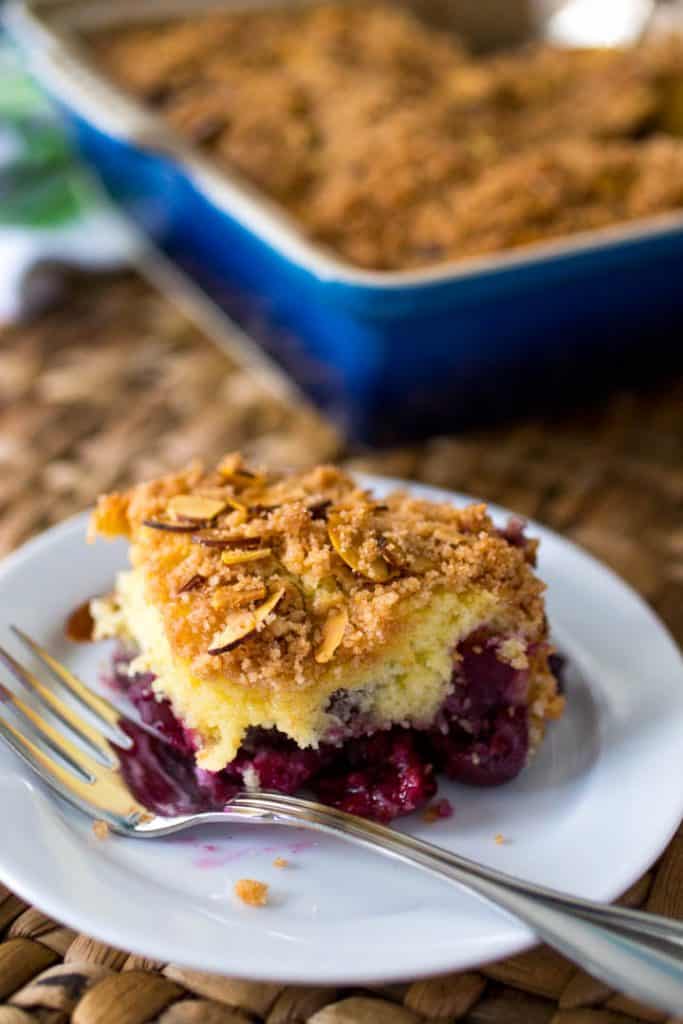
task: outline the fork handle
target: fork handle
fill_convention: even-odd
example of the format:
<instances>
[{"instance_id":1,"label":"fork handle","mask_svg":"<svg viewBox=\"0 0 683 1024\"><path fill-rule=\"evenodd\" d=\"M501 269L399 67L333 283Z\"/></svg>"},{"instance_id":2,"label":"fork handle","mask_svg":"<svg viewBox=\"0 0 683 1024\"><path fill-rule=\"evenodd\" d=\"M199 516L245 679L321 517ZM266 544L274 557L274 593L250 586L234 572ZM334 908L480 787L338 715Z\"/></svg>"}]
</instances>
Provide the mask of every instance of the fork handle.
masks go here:
<instances>
[{"instance_id":1,"label":"fork handle","mask_svg":"<svg viewBox=\"0 0 683 1024\"><path fill-rule=\"evenodd\" d=\"M464 886L529 926L544 941L611 987L666 1012L679 1015L683 1009L683 924L658 916L580 899L509 876L408 835L313 802L266 793L239 794L221 814L198 815L200 821L248 820L269 824L301 826L332 835L419 868L442 879Z\"/></svg>"}]
</instances>

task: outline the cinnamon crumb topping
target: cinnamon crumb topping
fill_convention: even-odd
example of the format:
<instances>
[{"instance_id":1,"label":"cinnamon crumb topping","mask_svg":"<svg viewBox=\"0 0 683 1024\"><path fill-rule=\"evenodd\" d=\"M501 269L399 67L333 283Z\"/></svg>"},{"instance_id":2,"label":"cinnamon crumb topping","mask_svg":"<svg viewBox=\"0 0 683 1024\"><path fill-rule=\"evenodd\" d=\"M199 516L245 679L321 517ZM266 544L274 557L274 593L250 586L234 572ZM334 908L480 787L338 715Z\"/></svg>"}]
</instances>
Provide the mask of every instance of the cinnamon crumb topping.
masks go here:
<instances>
[{"instance_id":1,"label":"cinnamon crumb topping","mask_svg":"<svg viewBox=\"0 0 683 1024\"><path fill-rule=\"evenodd\" d=\"M188 661L195 676L206 679L224 675L242 685L280 691L314 685L319 673L355 665L377 653L401 627L403 603L410 601L411 613L428 606L434 595L445 590L464 595L477 588L492 593L506 619L506 629L533 640L545 637L541 582L536 579L522 549L495 530L483 504L463 508L416 499L402 492L393 493L379 505L340 469L324 465L306 473L279 476L256 473L244 466L238 455L231 455L213 472L196 463L185 470L99 499L92 523L93 532L130 537L132 564L144 573L147 599L159 609L173 654ZM209 529L203 524L180 534L148 525L171 520L169 508L194 507L178 497L210 496L219 508ZM238 561L225 557L235 549L223 545L224 539L237 544ZM523 654L510 646L503 656L517 661Z\"/></svg>"},{"instance_id":2,"label":"cinnamon crumb topping","mask_svg":"<svg viewBox=\"0 0 683 1024\"><path fill-rule=\"evenodd\" d=\"M680 37L644 40L632 48L569 49L540 42L512 51L470 56L448 27L438 27L394 2L363 1L274 5L265 10L224 11L94 32L91 43L103 70L163 115L174 129L223 167L237 170L295 216L308 235L356 265L377 269L405 269L472 257L675 209L683 206L683 44ZM228 459L222 469L226 480L237 482L247 474Z\"/></svg>"}]
</instances>

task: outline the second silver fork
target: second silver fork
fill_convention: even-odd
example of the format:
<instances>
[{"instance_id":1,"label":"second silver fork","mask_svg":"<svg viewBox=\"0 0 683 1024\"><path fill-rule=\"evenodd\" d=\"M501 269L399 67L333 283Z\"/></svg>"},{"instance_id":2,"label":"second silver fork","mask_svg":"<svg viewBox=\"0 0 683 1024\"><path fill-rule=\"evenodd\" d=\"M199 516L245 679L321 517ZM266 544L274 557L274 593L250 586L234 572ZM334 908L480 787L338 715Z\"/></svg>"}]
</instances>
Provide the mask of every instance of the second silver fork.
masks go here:
<instances>
[{"instance_id":1,"label":"second silver fork","mask_svg":"<svg viewBox=\"0 0 683 1024\"><path fill-rule=\"evenodd\" d=\"M223 810L166 818L150 814L129 792L118 769L116 746L131 744L119 725L120 710L88 687L22 631L14 632L85 712L85 716L9 653L0 647L0 659L34 698L33 705L0 684L0 706L9 710L9 716L0 711L0 737L60 796L92 818L103 820L118 834L141 839L157 838L207 823L225 824L246 823L304 827L331 835L418 868L452 884L461 885L529 926L541 939L615 989L676 1016L683 1012L683 924L658 916L581 899L515 878L403 833L311 801L275 793L239 793Z\"/></svg>"}]
</instances>

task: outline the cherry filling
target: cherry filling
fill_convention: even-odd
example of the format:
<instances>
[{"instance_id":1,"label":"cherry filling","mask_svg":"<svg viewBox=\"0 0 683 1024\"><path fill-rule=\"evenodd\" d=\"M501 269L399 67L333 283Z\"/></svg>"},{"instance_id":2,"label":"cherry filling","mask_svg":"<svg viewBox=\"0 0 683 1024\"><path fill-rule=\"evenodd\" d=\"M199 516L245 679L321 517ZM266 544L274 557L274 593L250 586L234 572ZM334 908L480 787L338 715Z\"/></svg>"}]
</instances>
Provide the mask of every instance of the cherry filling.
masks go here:
<instances>
[{"instance_id":1,"label":"cherry filling","mask_svg":"<svg viewBox=\"0 0 683 1024\"><path fill-rule=\"evenodd\" d=\"M499 658L501 638L478 632L459 645L453 676L453 688L435 721L428 729L394 727L372 732L367 721L354 720L352 696L342 690L333 696L330 707L344 724L317 750L301 748L277 730L250 729L235 760L221 772L211 773L197 768L194 761L195 738L174 715L169 702L155 699L149 674L128 675L129 654L116 654L109 684L126 693L145 723L167 738L166 743L138 726L126 722L123 727L134 742L130 750L120 750L121 768L132 791L150 809L165 816L192 811L221 808L240 789L254 785L289 794L307 789L326 804L384 823L424 806L437 793L436 771L454 780L480 786L498 785L513 779L523 768L528 756L527 673Z\"/></svg>"},{"instance_id":2,"label":"cherry filling","mask_svg":"<svg viewBox=\"0 0 683 1024\"><path fill-rule=\"evenodd\" d=\"M346 811L381 822L389 822L398 816L412 812L422 806L436 793L437 786L429 752L420 750L416 731L399 728L393 728L367 737L351 739L335 750L329 765L312 781L311 788L322 802Z\"/></svg>"},{"instance_id":3,"label":"cherry filling","mask_svg":"<svg viewBox=\"0 0 683 1024\"><path fill-rule=\"evenodd\" d=\"M434 727L430 731L430 744L436 767L454 780L481 786L499 785L514 778L525 764L528 753L527 699L528 671L516 669L498 657L500 640L477 632L459 646L460 659L456 664L453 677L454 691L447 699Z\"/></svg>"}]
</instances>

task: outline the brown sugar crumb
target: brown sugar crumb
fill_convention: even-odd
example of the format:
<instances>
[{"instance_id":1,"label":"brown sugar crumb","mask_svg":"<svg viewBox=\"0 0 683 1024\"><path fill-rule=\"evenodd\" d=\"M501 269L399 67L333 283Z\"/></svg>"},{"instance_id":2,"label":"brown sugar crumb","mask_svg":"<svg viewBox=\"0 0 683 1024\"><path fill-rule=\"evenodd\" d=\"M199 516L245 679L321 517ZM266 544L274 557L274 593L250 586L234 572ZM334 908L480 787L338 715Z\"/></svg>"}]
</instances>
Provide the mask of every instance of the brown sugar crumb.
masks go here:
<instances>
[{"instance_id":1,"label":"brown sugar crumb","mask_svg":"<svg viewBox=\"0 0 683 1024\"><path fill-rule=\"evenodd\" d=\"M506 631L524 636L529 643L542 642L546 629L543 613L543 585L534 575L522 548L496 530L483 504L463 508L416 499L398 490L378 504L341 469L324 465L307 472L287 475L254 473L236 461L240 469L226 480L224 469L208 470L196 463L184 471L136 486L127 493L100 497L93 519L93 530L110 534L115 527L131 539L131 563L144 573L147 599L160 611L171 650L200 680L226 676L240 685L278 692L314 685L321 677L358 664L359 650L367 660L375 656L401 630L407 605L416 612L444 589L460 595L479 588L493 594L506 610ZM212 498L220 509L209 527L197 525L195 532L170 532L145 525L168 518L168 507L180 496ZM228 565L224 553L234 541L241 552L269 550L268 557ZM324 503L328 519L313 518L309 510ZM512 648L504 652L521 666L521 651Z\"/></svg>"},{"instance_id":2,"label":"brown sugar crumb","mask_svg":"<svg viewBox=\"0 0 683 1024\"><path fill-rule=\"evenodd\" d=\"M283 869L287 867L289 863L285 858L281 857L277 857L273 862L273 866L279 869Z\"/></svg>"},{"instance_id":3,"label":"brown sugar crumb","mask_svg":"<svg viewBox=\"0 0 683 1024\"><path fill-rule=\"evenodd\" d=\"M100 841L107 839L110 833L110 827L105 820L97 819L92 823L92 833L97 840Z\"/></svg>"},{"instance_id":4,"label":"brown sugar crumb","mask_svg":"<svg viewBox=\"0 0 683 1024\"><path fill-rule=\"evenodd\" d=\"M90 42L102 70L169 120L172 127L226 169L236 169L295 216L311 238L334 249L353 264L378 270L405 269L495 252L683 206L683 43L680 37L646 40L631 48L573 49L539 43L509 52L470 56L451 32L384 0L299 4L283 9L217 13L94 33ZM233 480L241 467L227 460L224 473ZM117 509L111 508L110 524L116 525Z\"/></svg>"},{"instance_id":5,"label":"brown sugar crumb","mask_svg":"<svg viewBox=\"0 0 683 1024\"><path fill-rule=\"evenodd\" d=\"M268 892L269 886L265 883L251 879L244 878L238 880L234 885L234 893L245 904L256 907L261 907L267 905Z\"/></svg>"}]
</instances>

